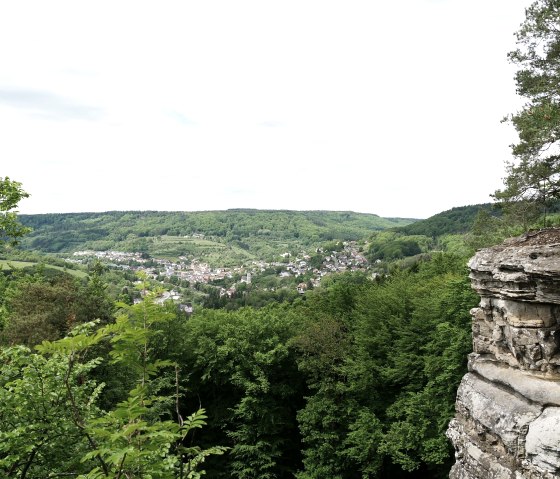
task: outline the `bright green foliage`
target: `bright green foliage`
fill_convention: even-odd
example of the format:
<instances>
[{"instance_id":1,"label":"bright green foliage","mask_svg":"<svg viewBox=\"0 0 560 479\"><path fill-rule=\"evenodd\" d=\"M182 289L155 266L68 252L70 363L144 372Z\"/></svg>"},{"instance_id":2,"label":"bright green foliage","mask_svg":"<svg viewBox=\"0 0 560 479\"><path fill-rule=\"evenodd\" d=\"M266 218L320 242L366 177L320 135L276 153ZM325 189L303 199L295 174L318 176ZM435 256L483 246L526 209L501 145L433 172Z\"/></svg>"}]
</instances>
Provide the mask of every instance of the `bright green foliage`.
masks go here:
<instances>
[{"instance_id":1,"label":"bright green foliage","mask_svg":"<svg viewBox=\"0 0 560 479\"><path fill-rule=\"evenodd\" d=\"M98 474L109 472L109 477L148 478L163 479L196 477L195 466L201 463L207 454L222 454L223 449L218 447L203 451L198 448L184 448L183 442L191 431L202 426L206 417L202 409L183 421L177 409L178 422L162 418L161 411L167 399L157 395L158 383L154 377L162 374L162 370L173 365L172 361L156 359L153 354L153 345L160 333L159 327L173 317L165 309L154 303L155 293L148 291L146 278L140 285L146 298L140 303L132 306L120 304L124 311L117 318L116 323L103 328L103 334L110 335L113 346L110 355L114 361L125 364L138 385L130 391L128 398L117 405L116 409L91 422L89 432L99 446L83 458L87 460L97 456L103 459L106 468L97 468L84 477L90 479L103 476Z\"/></svg>"},{"instance_id":2,"label":"bright green foliage","mask_svg":"<svg viewBox=\"0 0 560 479\"><path fill-rule=\"evenodd\" d=\"M512 147L513 154L517 161L507 165L507 176L504 182L504 189L496 191L495 196L498 200L509 202L528 200L535 202L545 208L551 199L560 197L560 156L558 150L560 135L560 32L560 4L555 0L537 0L526 11L526 18L517 34L518 48L509 54L510 60L519 68L516 74L517 92L528 101L521 110L507 118L515 127L519 135L519 142Z\"/></svg>"},{"instance_id":3,"label":"bright green foliage","mask_svg":"<svg viewBox=\"0 0 560 479\"><path fill-rule=\"evenodd\" d=\"M19 238L32 230L30 228L22 226L18 221L16 211L14 211L21 199L25 198L29 196L22 188L21 183L11 180L7 177L0 177L0 242L7 242L13 245L17 243Z\"/></svg>"},{"instance_id":4,"label":"bright green foliage","mask_svg":"<svg viewBox=\"0 0 560 479\"><path fill-rule=\"evenodd\" d=\"M222 454L225 449L218 447L203 449L189 443L191 434L204 425L206 417L202 408L184 420L179 411L178 383L175 395L164 397L157 394L159 387L155 378L173 363L153 358L151 343L157 340L160 325L166 321L165 311L151 301L148 294L143 303L126 308L117 323L93 330L93 322L78 326L68 337L55 341L43 341L35 354L23 347L0 349L0 402L0 469L6 476L33 479L68 476L84 479L110 478L147 479L195 479L200 477L199 467L209 454ZM105 413L96 406L103 385L93 379L92 370L102 362L102 358L88 359L90 353L109 339L113 344L112 359L125 367L136 386L129 393L127 398ZM177 404L175 421L171 419L170 404ZM176 368L172 373L178 382L178 372Z\"/></svg>"},{"instance_id":5,"label":"bright green foliage","mask_svg":"<svg viewBox=\"0 0 560 479\"><path fill-rule=\"evenodd\" d=\"M98 446L84 456L84 460L100 457L105 465L96 468L83 477L90 479L107 476L138 478L175 478L179 459L171 450L175 443L180 440L180 424L167 420L162 420L158 417L157 408L162 399L154 394L152 379L163 368L173 365L168 361L156 361L151 354L151 344L157 332L157 325L166 321L167 316L161 308L153 303L152 293L147 293L145 300L137 305L131 306L122 304L123 312L117 318L116 323L103 328L102 333L110 336L110 340L113 345L110 355L113 361L123 364L138 385L130 391L127 399L119 403L115 409L90 422L88 430L95 442Z\"/></svg>"},{"instance_id":6,"label":"bright green foliage","mask_svg":"<svg viewBox=\"0 0 560 479\"><path fill-rule=\"evenodd\" d=\"M148 285L145 280L138 286L143 290L145 297L143 301L134 305L122 303L117 304L121 309L121 313L117 316L115 324L106 326L105 330L111 334L111 342L113 346L110 355L113 361L125 364L136 378L139 384L143 386L163 368L173 365L170 361L156 360L153 354L153 348L159 334L159 326L171 320L173 316L159 305L154 302L157 292L148 290Z\"/></svg>"},{"instance_id":7,"label":"bright green foliage","mask_svg":"<svg viewBox=\"0 0 560 479\"><path fill-rule=\"evenodd\" d=\"M152 402L144 388L140 387L131 391L129 398L118 405L116 409L89 422L88 430L98 446L83 456L82 460L89 460L99 457L103 460L107 474L102 466L98 466L82 477L89 479L100 477L112 477L149 478L173 479L177 477L177 464L179 460L171 451L172 447L179 438L179 425L171 421L163 421L151 422L147 420Z\"/></svg>"},{"instance_id":8,"label":"bright green foliage","mask_svg":"<svg viewBox=\"0 0 560 479\"><path fill-rule=\"evenodd\" d=\"M95 405L101 386L88 378L89 373L98 364L99 360L82 361L73 346L68 346L69 342L85 345L84 335L77 335L58 347L52 346L52 355L32 354L28 348L20 346L1 350L0 355L1 374L0 379L0 469L6 477L48 478L54 472L70 474L84 467L78 462L89 447L84 425L99 413Z\"/></svg>"}]
</instances>

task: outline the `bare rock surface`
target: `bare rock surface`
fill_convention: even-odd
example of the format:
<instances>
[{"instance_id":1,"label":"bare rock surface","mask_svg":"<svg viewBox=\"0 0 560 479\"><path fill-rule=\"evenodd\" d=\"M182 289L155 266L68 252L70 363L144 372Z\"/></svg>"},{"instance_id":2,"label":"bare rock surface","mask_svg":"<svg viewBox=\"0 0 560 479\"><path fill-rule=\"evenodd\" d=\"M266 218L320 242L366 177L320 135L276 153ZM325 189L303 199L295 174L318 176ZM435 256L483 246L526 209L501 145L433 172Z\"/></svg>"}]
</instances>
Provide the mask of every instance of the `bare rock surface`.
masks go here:
<instances>
[{"instance_id":1,"label":"bare rock surface","mask_svg":"<svg viewBox=\"0 0 560 479\"><path fill-rule=\"evenodd\" d=\"M560 470L560 408L556 407L550 407L545 409L541 416L530 424L526 439L526 448L527 456L534 464L547 471L557 474Z\"/></svg>"},{"instance_id":2,"label":"bare rock surface","mask_svg":"<svg viewBox=\"0 0 560 479\"><path fill-rule=\"evenodd\" d=\"M469 373L463 378L458 391L458 401L462 401L458 406L466 415L500 438L507 451L514 456L522 455L524 450L524 434L529 426L542 412L542 408L493 383L485 381L475 374Z\"/></svg>"},{"instance_id":3,"label":"bare rock surface","mask_svg":"<svg viewBox=\"0 0 560 479\"><path fill-rule=\"evenodd\" d=\"M480 307L472 309L473 351L469 358L469 372L463 379L457 394L456 415L449 425L448 435L456 450L456 462L450 473L451 479L545 479L560 478L560 227L526 234L506 241L500 245L478 251L469 263L472 286L481 296Z\"/></svg>"},{"instance_id":4,"label":"bare rock surface","mask_svg":"<svg viewBox=\"0 0 560 479\"><path fill-rule=\"evenodd\" d=\"M497 385L502 385L508 390L514 391L520 394L531 402L541 405L553 405L560 406L560 381L549 380L531 373L511 368L497 361L485 359L478 356L472 361L470 369L486 380Z\"/></svg>"}]
</instances>

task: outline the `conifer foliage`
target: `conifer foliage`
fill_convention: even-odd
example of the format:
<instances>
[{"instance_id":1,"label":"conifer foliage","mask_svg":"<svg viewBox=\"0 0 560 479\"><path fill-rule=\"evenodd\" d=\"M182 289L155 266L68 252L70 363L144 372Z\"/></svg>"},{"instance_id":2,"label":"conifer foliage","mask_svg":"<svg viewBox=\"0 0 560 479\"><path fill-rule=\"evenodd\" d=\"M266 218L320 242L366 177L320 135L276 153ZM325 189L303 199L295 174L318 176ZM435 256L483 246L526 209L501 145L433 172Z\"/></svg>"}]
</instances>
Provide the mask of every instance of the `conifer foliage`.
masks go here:
<instances>
[{"instance_id":1,"label":"conifer foliage","mask_svg":"<svg viewBox=\"0 0 560 479\"><path fill-rule=\"evenodd\" d=\"M515 77L518 94L527 100L522 109L505 119L511 121L519 134L519 141L511 147L515 161L507 164L507 176L504 181L504 188L495 192L495 198L507 203L528 201L536 203L545 209L551 200L560 197L560 3L556 0L538 0L526 9L526 19L516 34L518 48L509 54L510 61L519 68Z\"/></svg>"}]
</instances>

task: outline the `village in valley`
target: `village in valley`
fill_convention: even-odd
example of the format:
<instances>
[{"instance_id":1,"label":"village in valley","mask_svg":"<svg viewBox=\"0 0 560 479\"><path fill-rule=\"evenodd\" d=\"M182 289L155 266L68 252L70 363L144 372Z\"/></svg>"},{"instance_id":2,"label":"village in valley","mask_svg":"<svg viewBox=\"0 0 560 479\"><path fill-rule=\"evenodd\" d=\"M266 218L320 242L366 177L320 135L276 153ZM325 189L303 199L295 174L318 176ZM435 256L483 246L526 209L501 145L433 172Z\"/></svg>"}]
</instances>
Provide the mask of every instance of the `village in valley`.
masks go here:
<instances>
[{"instance_id":1,"label":"village in valley","mask_svg":"<svg viewBox=\"0 0 560 479\"><path fill-rule=\"evenodd\" d=\"M135 252L83 250L74 252L71 258L66 259L70 263L86 264L91 261L100 261L106 268L144 274L150 278L163 284L189 286L204 284L219 286L219 297L233 297L242 284L245 289L249 284L257 283L260 275L273 273L281 280L295 288L299 294L304 294L309 289L317 287L324 276L335 273L368 269L368 262L362 252L363 246L354 241L339 242L335 251L325 251L320 247L310 255L303 251L297 255L287 252L281 254L277 261L270 262L255 260L236 267L211 267L206 263L197 259L190 259L185 256L180 256L174 261L167 259L150 257L144 253ZM181 303L184 299L176 287L162 293L158 301L172 300ZM264 290L274 290L274 287L265 287Z\"/></svg>"}]
</instances>

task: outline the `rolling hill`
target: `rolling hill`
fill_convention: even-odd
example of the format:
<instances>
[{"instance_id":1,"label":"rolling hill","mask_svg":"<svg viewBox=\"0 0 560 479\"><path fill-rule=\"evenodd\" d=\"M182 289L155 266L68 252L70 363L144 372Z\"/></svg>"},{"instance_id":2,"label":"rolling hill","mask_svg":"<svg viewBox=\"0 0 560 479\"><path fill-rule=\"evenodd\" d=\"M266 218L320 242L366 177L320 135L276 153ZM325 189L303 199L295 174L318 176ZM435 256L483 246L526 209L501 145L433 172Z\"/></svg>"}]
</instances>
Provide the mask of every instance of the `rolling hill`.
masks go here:
<instances>
[{"instance_id":1,"label":"rolling hill","mask_svg":"<svg viewBox=\"0 0 560 479\"><path fill-rule=\"evenodd\" d=\"M325 241L340 240L360 240L368 238L373 232L410 224L416 220L397 218L383 218L376 215L350 212L307 211L227 210L200 212L178 212L134 211L122 212L19 215L20 221L34 230L22 240L22 248L47 253L69 253L83 249L135 251L155 256L173 258L181 256L202 257L212 263L226 265L254 259L270 258L284 252L316 247Z\"/></svg>"}]
</instances>

